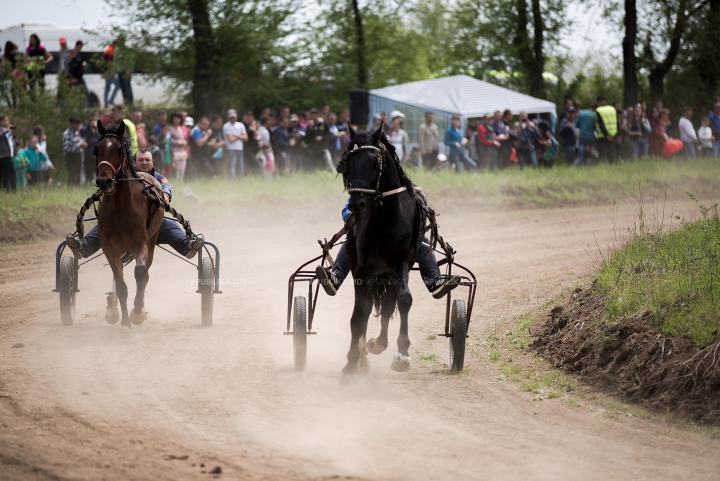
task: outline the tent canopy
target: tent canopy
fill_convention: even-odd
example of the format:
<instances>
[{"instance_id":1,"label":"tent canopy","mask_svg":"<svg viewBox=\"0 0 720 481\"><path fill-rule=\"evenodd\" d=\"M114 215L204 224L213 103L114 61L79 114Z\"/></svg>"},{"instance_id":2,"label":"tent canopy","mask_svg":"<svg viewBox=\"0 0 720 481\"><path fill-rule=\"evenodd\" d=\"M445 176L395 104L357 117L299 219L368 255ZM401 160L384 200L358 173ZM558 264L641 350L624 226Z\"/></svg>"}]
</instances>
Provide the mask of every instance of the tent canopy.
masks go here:
<instances>
[{"instance_id":1,"label":"tent canopy","mask_svg":"<svg viewBox=\"0 0 720 481\"><path fill-rule=\"evenodd\" d=\"M465 119L480 117L498 110L503 111L508 108L516 115L523 110L530 114L535 113L555 113L556 105L551 102L539 99L464 75L452 76L413 82L377 89L369 90L370 98L383 99L421 109L449 115L459 115Z\"/></svg>"}]
</instances>

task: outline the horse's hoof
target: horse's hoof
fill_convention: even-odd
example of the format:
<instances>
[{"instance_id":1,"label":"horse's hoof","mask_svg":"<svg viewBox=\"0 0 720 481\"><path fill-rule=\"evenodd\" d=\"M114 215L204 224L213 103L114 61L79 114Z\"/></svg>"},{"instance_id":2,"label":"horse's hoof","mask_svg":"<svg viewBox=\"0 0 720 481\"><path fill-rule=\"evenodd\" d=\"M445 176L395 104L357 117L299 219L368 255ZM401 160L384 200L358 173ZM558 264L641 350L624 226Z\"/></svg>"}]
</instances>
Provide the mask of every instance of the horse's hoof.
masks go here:
<instances>
[{"instance_id":1,"label":"horse's hoof","mask_svg":"<svg viewBox=\"0 0 720 481\"><path fill-rule=\"evenodd\" d=\"M120 314L117 308L111 309L112 308L108 308L106 309L105 318L106 322L112 325L116 324L120 318Z\"/></svg>"},{"instance_id":2,"label":"horse's hoof","mask_svg":"<svg viewBox=\"0 0 720 481\"><path fill-rule=\"evenodd\" d=\"M375 355L380 354L386 350L387 346L387 341L383 346L379 341L372 337L367 343L367 348L369 352Z\"/></svg>"},{"instance_id":3,"label":"horse's hoof","mask_svg":"<svg viewBox=\"0 0 720 481\"><path fill-rule=\"evenodd\" d=\"M145 312L144 307L139 314L135 314L135 309L131 309L130 314L130 319L133 324L137 325L142 324L145 319L146 319L147 315L146 310Z\"/></svg>"},{"instance_id":4,"label":"horse's hoof","mask_svg":"<svg viewBox=\"0 0 720 481\"><path fill-rule=\"evenodd\" d=\"M395 371L400 372L409 371L410 367L411 356L405 356L400 353L396 353L394 357L391 365L391 369Z\"/></svg>"}]
</instances>

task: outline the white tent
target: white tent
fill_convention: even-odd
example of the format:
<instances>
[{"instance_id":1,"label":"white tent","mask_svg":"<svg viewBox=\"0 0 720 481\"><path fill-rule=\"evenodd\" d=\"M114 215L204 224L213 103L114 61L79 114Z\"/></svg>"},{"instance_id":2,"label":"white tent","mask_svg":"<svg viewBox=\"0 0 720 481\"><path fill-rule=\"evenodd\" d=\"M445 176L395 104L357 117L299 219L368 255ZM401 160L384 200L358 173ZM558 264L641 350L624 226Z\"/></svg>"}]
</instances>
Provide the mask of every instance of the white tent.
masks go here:
<instances>
[{"instance_id":1,"label":"white tent","mask_svg":"<svg viewBox=\"0 0 720 481\"><path fill-rule=\"evenodd\" d=\"M413 142L417 141L414 135L423 119L425 110L436 113L436 122L443 131L452 115L459 115L464 126L467 119L480 117L498 110L503 111L509 109L516 115L521 111L525 111L529 114L538 114L547 113L554 117L556 108L554 103L536 98L464 75L452 76L413 82L368 91L371 115L383 111L389 113L393 110L399 110L405 114L404 127Z\"/></svg>"}]
</instances>

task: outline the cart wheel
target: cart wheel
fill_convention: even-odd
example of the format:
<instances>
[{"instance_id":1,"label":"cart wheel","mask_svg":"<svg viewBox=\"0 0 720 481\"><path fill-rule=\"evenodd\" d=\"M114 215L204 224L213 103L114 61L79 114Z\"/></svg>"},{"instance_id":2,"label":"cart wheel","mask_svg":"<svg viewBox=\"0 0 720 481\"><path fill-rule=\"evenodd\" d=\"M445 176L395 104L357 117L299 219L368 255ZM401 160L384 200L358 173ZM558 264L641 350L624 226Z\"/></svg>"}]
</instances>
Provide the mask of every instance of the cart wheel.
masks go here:
<instances>
[{"instance_id":1,"label":"cart wheel","mask_svg":"<svg viewBox=\"0 0 720 481\"><path fill-rule=\"evenodd\" d=\"M70 256L65 256L61 258L59 272L59 280L58 289L60 297L60 306L61 320L64 325L72 325L74 322L76 294L74 287L74 279L75 275L74 268L74 258Z\"/></svg>"},{"instance_id":2,"label":"cart wheel","mask_svg":"<svg viewBox=\"0 0 720 481\"><path fill-rule=\"evenodd\" d=\"M201 310L202 326L212 326L213 322L214 292L215 273L211 258L207 256L202 258L199 289L201 296Z\"/></svg>"},{"instance_id":3,"label":"cart wheel","mask_svg":"<svg viewBox=\"0 0 720 481\"><path fill-rule=\"evenodd\" d=\"M461 299L457 299L453 301L451 314L450 325L449 351L450 357L450 364L452 370L462 371L464 363L467 328L467 313L465 301Z\"/></svg>"},{"instance_id":4,"label":"cart wheel","mask_svg":"<svg viewBox=\"0 0 720 481\"><path fill-rule=\"evenodd\" d=\"M306 299L302 296L296 296L294 300L293 337L294 365L296 370L301 371L305 369L307 352L307 318Z\"/></svg>"}]
</instances>

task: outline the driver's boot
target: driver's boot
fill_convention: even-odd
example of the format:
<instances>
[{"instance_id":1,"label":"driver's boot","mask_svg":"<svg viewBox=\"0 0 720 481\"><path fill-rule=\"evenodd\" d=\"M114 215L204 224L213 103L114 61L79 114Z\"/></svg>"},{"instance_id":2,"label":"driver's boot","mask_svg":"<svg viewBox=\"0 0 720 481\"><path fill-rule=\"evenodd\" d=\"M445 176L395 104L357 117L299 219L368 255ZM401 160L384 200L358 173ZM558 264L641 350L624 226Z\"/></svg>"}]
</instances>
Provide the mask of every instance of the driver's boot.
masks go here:
<instances>
[{"instance_id":1,"label":"driver's boot","mask_svg":"<svg viewBox=\"0 0 720 481\"><path fill-rule=\"evenodd\" d=\"M73 253L75 257L80 259L83 258L82 252L82 244L79 238L74 236L71 234L67 234L66 239L66 243Z\"/></svg>"},{"instance_id":2,"label":"driver's boot","mask_svg":"<svg viewBox=\"0 0 720 481\"><path fill-rule=\"evenodd\" d=\"M324 289L326 293L330 296L336 295L337 291L340 287L341 283L329 268L318 265L315 271L320 284Z\"/></svg>"},{"instance_id":3,"label":"driver's boot","mask_svg":"<svg viewBox=\"0 0 720 481\"><path fill-rule=\"evenodd\" d=\"M432 295L434 299L439 299L443 297L452 290L456 288L460 283L462 279L460 275L453 275L449 276L442 276L438 278L433 280L428 288Z\"/></svg>"},{"instance_id":4,"label":"driver's boot","mask_svg":"<svg viewBox=\"0 0 720 481\"><path fill-rule=\"evenodd\" d=\"M189 250L186 256L187 259L193 259L197 252L204 244L204 240L200 237L196 237L190 240L189 245Z\"/></svg>"}]
</instances>

